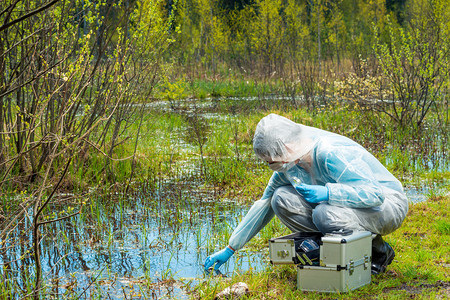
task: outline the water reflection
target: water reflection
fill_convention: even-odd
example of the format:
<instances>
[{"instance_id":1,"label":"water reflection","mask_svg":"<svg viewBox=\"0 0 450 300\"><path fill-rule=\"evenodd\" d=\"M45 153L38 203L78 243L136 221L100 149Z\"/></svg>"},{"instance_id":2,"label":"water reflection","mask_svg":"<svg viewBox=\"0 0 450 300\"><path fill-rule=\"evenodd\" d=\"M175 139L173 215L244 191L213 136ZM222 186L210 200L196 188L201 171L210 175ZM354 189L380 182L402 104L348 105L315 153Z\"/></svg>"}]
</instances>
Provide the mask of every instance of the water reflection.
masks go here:
<instances>
[{"instance_id":1,"label":"water reflection","mask_svg":"<svg viewBox=\"0 0 450 300\"><path fill-rule=\"evenodd\" d=\"M123 299L125 294L137 297L144 295L158 298L165 297L182 298L186 296L182 288L182 284L195 284L204 277L203 264L206 257L215 245L223 247L225 242L224 236L228 235L240 217L248 209L229 201L212 202L209 198L199 198L194 195L182 195L174 199L170 189L168 193L151 195L157 198L135 197L123 200L106 201L101 199L91 199L91 205L85 208L83 213L71 219L47 225L43 231L42 252L41 260L47 289L45 293L56 298L64 294L89 298L100 293L112 298ZM34 272L34 261L27 252L26 247L32 244L28 241L20 244L16 242L2 252L0 263L8 267L2 271L3 278L10 278L18 288L24 288ZM249 252L242 256L238 255L221 269L227 275L236 270L261 269L268 263L265 257L258 253ZM18 238L29 224L25 224L15 230ZM65 207L53 206L53 210L60 210Z\"/></svg>"},{"instance_id":2,"label":"water reflection","mask_svg":"<svg viewBox=\"0 0 450 300\"><path fill-rule=\"evenodd\" d=\"M115 200L91 199L91 205L85 207L83 213L71 219L46 225L43 231L42 252L42 262L46 289L44 294L58 298L64 295L72 297L89 298L102 294L112 299L124 299L125 295L137 298L188 298L183 288L183 284L196 285L204 278L203 264L207 255L225 245L231 232L248 208L230 201L218 200L203 192L196 192L192 187L182 187L165 186L156 193ZM17 290L30 289L34 272L34 264L30 249L31 241L29 229L31 221L27 218L15 228L15 239L9 239L3 242L0 260L3 267L0 271L5 280L3 284ZM263 253L239 251L221 270L227 276L236 271L243 272L251 268L257 271L264 269L268 264L267 252ZM426 190L407 189L407 193L411 203L425 200ZM62 210L66 206L53 206L52 211Z\"/></svg>"}]
</instances>

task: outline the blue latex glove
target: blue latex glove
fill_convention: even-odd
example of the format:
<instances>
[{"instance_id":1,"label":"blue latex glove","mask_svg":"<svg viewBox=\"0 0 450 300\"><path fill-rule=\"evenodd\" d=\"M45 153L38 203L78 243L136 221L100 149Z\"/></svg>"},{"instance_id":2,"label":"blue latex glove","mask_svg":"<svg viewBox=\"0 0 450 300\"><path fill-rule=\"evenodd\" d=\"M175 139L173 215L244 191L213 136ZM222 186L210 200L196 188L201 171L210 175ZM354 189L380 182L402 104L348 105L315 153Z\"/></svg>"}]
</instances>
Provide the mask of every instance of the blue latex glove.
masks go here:
<instances>
[{"instance_id":1,"label":"blue latex glove","mask_svg":"<svg viewBox=\"0 0 450 300\"><path fill-rule=\"evenodd\" d=\"M216 270L230 258L234 253L234 251L228 247L227 247L222 250L212 255L211 255L206 259L204 267L206 271L209 271L209 268L213 266L215 264L214 270L215 269Z\"/></svg>"},{"instance_id":2,"label":"blue latex glove","mask_svg":"<svg viewBox=\"0 0 450 300\"><path fill-rule=\"evenodd\" d=\"M318 203L324 201L328 201L329 197L328 193L328 189L326 186L314 185L310 185L302 183L295 187L296 190L303 196L305 200L311 203Z\"/></svg>"}]
</instances>

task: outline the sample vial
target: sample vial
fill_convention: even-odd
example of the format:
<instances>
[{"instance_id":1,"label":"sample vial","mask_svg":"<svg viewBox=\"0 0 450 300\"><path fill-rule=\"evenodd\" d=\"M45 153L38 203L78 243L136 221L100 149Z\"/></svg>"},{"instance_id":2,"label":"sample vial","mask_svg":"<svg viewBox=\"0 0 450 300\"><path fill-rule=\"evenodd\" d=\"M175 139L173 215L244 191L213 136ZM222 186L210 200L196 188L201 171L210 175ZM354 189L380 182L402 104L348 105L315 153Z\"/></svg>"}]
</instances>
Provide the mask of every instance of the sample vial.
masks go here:
<instances>
[{"instance_id":1,"label":"sample vial","mask_svg":"<svg viewBox=\"0 0 450 300\"><path fill-rule=\"evenodd\" d=\"M295 187L301 184L301 181L298 177L294 176L292 178L292 183L294 187Z\"/></svg>"}]
</instances>

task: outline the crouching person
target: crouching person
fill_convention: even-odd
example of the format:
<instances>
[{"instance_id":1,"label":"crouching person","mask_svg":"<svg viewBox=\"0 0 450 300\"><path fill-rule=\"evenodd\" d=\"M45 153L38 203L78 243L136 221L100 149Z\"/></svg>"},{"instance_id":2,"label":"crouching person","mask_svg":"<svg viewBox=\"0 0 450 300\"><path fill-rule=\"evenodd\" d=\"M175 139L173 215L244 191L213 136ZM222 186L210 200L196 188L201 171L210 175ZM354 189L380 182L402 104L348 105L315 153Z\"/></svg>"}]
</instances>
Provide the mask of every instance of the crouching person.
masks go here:
<instances>
[{"instance_id":1,"label":"crouching person","mask_svg":"<svg viewBox=\"0 0 450 300\"><path fill-rule=\"evenodd\" d=\"M269 168L274 171L260 200L256 201L234 231L229 241L229 245L222 250L208 257L205 262L205 271L213 266L216 270L261 230L275 215L293 232L308 232L319 231L324 234L339 230L369 231L377 235L372 242L372 275L384 272L395 256L394 249L381 237L398 229L402 223L408 210L408 201L401 184L378 160L359 144L341 135L296 123L277 114L270 114L258 122L253 141L254 151L259 158L267 162Z\"/></svg>"}]
</instances>

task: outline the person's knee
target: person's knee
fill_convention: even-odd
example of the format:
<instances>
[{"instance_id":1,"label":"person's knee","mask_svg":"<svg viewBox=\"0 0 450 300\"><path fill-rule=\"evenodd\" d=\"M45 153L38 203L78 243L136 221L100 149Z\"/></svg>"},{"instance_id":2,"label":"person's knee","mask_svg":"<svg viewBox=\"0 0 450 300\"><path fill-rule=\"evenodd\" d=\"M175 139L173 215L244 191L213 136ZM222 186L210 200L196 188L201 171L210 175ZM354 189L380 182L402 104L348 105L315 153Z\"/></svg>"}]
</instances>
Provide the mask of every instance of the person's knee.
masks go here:
<instances>
[{"instance_id":1,"label":"person's knee","mask_svg":"<svg viewBox=\"0 0 450 300\"><path fill-rule=\"evenodd\" d=\"M313 211L312 216L313 222L320 232L324 233L323 234L332 232L341 229L345 229L342 223L334 210L337 208L327 204L318 204Z\"/></svg>"},{"instance_id":2,"label":"person's knee","mask_svg":"<svg viewBox=\"0 0 450 300\"><path fill-rule=\"evenodd\" d=\"M313 222L316 227L324 234L343 229L358 230L364 230L359 223L359 219L351 208L346 208L333 206L328 204L318 204L313 211L312 216Z\"/></svg>"},{"instance_id":3,"label":"person's knee","mask_svg":"<svg viewBox=\"0 0 450 300\"><path fill-rule=\"evenodd\" d=\"M277 215L280 210L285 208L287 199L286 198L287 193L286 192L287 187L278 187L274 192L272 197L271 204L272 208Z\"/></svg>"},{"instance_id":4,"label":"person's knee","mask_svg":"<svg viewBox=\"0 0 450 300\"><path fill-rule=\"evenodd\" d=\"M318 229L318 230L324 234L332 231L335 229L331 229L329 225L330 223L330 217L329 212L328 205L322 204L317 206L316 206L312 214L312 219L314 224Z\"/></svg>"}]
</instances>

